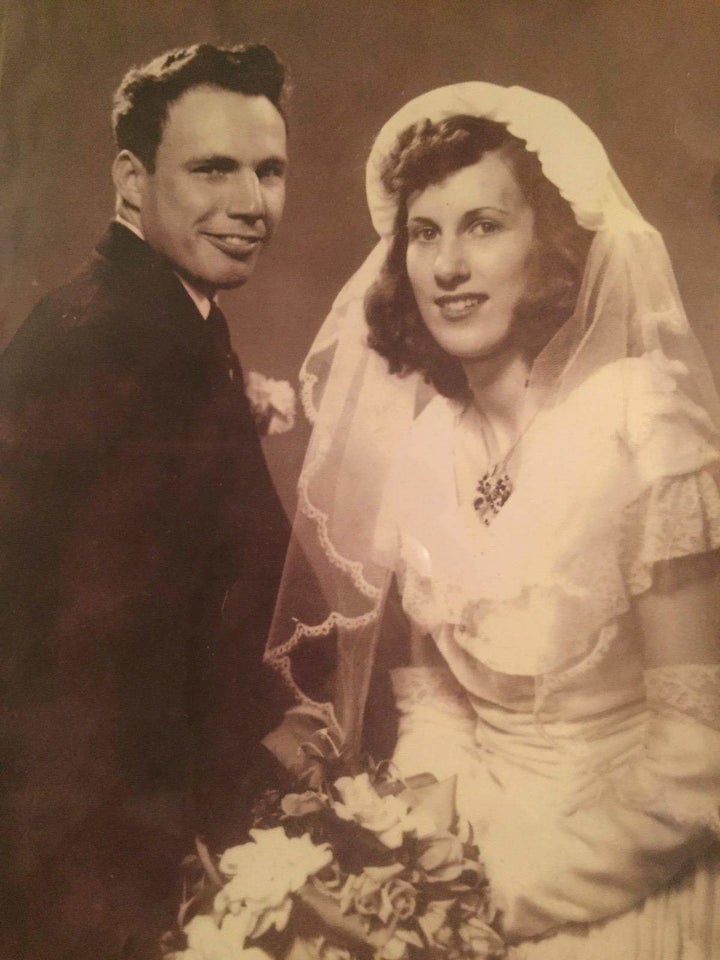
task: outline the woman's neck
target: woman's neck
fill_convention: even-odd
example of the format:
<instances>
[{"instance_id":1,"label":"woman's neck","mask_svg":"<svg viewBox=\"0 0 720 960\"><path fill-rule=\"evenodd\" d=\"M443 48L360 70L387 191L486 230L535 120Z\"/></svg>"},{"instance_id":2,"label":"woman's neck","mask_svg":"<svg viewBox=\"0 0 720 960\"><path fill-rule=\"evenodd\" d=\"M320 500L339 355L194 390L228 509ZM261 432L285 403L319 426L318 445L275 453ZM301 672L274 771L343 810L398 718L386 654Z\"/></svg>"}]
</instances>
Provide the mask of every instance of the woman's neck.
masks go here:
<instances>
[{"instance_id":1,"label":"woman's neck","mask_svg":"<svg viewBox=\"0 0 720 960\"><path fill-rule=\"evenodd\" d=\"M521 355L513 351L508 351L483 360L462 361L472 395L472 404L483 418L492 434L495 447L503 451L515 442L536 411L529 409L527 387L530 371L530 363Z\"/></svg>"}]
</instances>

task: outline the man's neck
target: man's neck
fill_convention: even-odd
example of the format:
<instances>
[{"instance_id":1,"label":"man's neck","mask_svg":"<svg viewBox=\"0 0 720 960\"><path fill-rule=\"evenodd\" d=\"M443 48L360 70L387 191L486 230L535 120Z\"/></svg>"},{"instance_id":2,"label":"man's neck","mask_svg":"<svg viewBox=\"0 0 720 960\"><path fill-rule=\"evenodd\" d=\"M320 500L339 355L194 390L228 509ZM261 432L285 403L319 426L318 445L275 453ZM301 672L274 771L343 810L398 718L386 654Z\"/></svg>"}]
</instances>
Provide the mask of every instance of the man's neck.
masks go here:
<instances>
[{"instance_id":1,"label":"man's neck","mask_svg":"<svg viewBox=\"0 0 720 960\"><path fill-rule=\"evenodd\" d=\"M203 293L197 289L178 273L174 271L176 275L195 304L201 315L204 319L208 318L211 307L211 300ZM140 226L133 223L126 219L119 211L115 216L115 220L128 229L145 242L145 238Z\"/></svg>"}]
</instances>

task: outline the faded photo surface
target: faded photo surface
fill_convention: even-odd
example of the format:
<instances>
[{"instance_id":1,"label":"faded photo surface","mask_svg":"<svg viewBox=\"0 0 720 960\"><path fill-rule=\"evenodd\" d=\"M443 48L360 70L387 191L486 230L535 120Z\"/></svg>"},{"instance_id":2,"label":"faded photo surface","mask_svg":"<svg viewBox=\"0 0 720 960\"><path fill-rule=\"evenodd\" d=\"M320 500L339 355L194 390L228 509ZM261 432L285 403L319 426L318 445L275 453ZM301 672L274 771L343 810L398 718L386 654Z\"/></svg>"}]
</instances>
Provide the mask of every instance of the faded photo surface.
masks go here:
<instances>
[{"instance_id":1,"label":"faded photo surface","mask_svg":"<svg viewBox=\"0 0 720 960\"><path fill-rule=\"evenodd\" d=\"M2 6L3 230L0 257L0 519L2 780L3 923L0 956L40 960L141 960L509 958L516 960L707 960L720 955L720 442L720 338L720 6L710 0L586 0L169 2L9 0ZM196 72L179 93L156 94L186 59ZM261 45L231 56L187 51L193 45Z\"/></svg>"}]
</instances>

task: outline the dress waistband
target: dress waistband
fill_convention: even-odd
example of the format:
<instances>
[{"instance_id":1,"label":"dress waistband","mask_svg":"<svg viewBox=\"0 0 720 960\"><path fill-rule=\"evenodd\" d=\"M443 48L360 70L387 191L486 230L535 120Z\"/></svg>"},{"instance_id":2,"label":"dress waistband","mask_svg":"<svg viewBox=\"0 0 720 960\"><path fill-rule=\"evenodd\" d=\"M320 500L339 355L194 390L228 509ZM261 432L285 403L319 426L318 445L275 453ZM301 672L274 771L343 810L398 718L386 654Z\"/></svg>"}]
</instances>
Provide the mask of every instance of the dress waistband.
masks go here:
<instances>
[{"instance_id":1,"label":"dress waistband","mask_svg":"<svg viewBox=\"0 0 720 960\"><path fill-rule=\"evenodd\" d=\"M579 720L543 721L533 714L510 711L482 701L474 701L473 706L477 716L476 739L487 763L493 771L507 764L524 769L551 780L561 780L603 776L625 761L641 747L649 713L644 701L638 701L608 712Z\"/></svg>"}]
</instances>

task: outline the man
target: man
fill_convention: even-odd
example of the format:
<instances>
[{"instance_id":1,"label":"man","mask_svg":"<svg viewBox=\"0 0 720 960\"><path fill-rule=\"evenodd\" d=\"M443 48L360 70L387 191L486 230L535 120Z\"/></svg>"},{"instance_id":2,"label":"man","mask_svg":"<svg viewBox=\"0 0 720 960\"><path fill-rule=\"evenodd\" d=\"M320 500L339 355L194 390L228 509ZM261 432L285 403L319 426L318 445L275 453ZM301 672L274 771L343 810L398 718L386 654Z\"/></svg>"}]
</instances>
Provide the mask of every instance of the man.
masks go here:
<instances>
[{"instance_id":1,"label":"man","mask_svg":"<svg viewBox=\"0 0 720 960\"><path fill-rule=\"evenodd\" d=\"M204 832L231 823L238 810L231 806L259 739L271 724L260 660L286 544L285 521L265 464L224 318L214 302L215 293L247 282L283 211L287 162L283 68L269 48L259 45L226 49L203 44L169 53L127 74L116 95L113 116L118 152L112 170L117 196L116 217L83 271L36 306L0 361L2 519L0 573L4 599L2 681L5 877L9 885L0 900L13 915L4 956L70 960L152 956L153 940L177 894L176 875L198 821L185 813L193 792Z\"/></svg>"}]
</instances>

